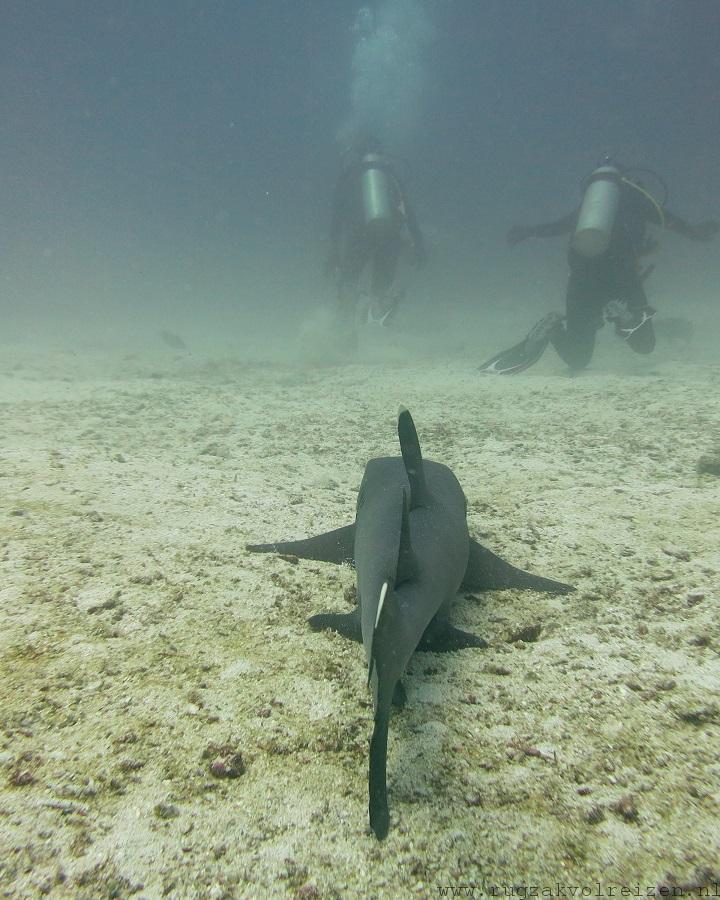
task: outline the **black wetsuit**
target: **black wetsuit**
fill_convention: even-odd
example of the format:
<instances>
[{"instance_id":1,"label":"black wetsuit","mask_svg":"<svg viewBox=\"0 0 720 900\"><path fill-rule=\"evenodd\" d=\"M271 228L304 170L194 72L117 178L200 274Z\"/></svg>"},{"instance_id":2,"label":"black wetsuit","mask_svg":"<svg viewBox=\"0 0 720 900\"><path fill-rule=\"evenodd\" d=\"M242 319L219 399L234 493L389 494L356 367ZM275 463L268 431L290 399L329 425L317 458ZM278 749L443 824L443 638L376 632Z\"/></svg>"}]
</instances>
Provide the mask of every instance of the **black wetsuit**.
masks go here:
<instances>
[{"instance_id":1,"label":"black wetsuit","mask_svg":"<svg viewBox=\"0 0 720 900\"><path fill-rule=\"evenodd\" d=\"M329 266L337 272L338 295L341 316L350 317L354 314L361 275L368 263L372 266L370 284L371 295L386 308L389 302L387 296L393 284L400 255L403 246L402 231L406 226L410 235L416 259L424 255L423 237L402 185L387 161L383 160L379 165L388 175L392 193L391 202L394 213L393 221L387 229L376 232L366 227L363 207L362 175L367 166L361 161L345 168L339 177L334 196L330 236L331 248Z\"/></svg>"},{"instance_id":2,"label":"black wetsuit","mask_svg":"<svg viewBox=\"0 0 720 900\"><path fill-rule=\"evenodd\" d=\"M605 306L611 301L618 300L625 304L632 321L641 322L643 310L648 308L639 259L655 246L647 237L646 226L651 223L661 225L659 209L640 191L628 184L621 184L619 204L608 248L599 256L587 259L570 248L568 255L570 270L566 293L566 322L554 330L550 340L561 358L573 369L581 369L588 365L593 354L596 332L603 326ZM649 319L626 339L629 346L638 353L650 353L656 344L652 323ZM558 235L574 231L579 209L557 221L532 228L533 235L538 237ZM664 214L674 221L680 221L669 213Z\"/></svg>"}]
</instances>

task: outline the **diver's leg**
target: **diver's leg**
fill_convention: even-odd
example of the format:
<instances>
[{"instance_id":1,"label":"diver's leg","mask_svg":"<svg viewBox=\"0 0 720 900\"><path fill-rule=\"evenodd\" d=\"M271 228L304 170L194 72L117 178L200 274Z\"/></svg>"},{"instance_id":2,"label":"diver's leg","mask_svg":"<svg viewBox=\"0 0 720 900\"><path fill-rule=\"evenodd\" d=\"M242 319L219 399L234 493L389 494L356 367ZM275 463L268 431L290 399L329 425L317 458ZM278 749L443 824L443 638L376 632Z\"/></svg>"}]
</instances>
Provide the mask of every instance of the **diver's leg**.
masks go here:
<instances>
[{"instance_id":1,"label":"diver's leg","mask_svg":"<svg viewBox=\"0 0 720 900\"><path fill-rule=\"evenodd\" d=\"M648 303L641 275L634 269L628 275L621 290L621 296L625 300L627 309L627 322L616 322L616 332L624 338L633 351L642 354L648 354L652 352L655 346L655 335L652 320L655 311Z\"/></svg>"},{"instance_id":2,"label":"diver's leg","mask_svg":"<svg viewBox=\"0 0 720 900\"><path fill-rule=\"evenodd\" d=\"M573 371L581 370L589 364L594 351L596 330L602 325L602 300L601 285L593 281L584 267L579 268L571 267L566 294L566 316L564 326L557 329L551 337L552 344L560 357Z\"/></svg>"},{"instance_id":3,"label":"diver's leg","mask_svg":"<svg viewBox=\"0 0 720 900\"><path fill-rule=\"evenodd\" d=\"M380 320L384 323L393 315L400 297L392 294L392 289L395 279L401 248L401 240L399 235L392 235L376 245L373 252L371 285L372 305L370 312L374 320Z\"/></svg>"},{"instance_id":4,"label":"diver's leg","mask_svg":"<svg viewBox=\"0 0 720 900\"><path fill-rule=\"evenodd\" d=\"M346 246L341 265L337 285L336 324L342 340L346 341L350 347L357 343L357 336L355 326L355 315L360 293L359 289L361 273L367 261L367 250L361 237L356 235L349 240Z\"/></svg>"}]
</instances>

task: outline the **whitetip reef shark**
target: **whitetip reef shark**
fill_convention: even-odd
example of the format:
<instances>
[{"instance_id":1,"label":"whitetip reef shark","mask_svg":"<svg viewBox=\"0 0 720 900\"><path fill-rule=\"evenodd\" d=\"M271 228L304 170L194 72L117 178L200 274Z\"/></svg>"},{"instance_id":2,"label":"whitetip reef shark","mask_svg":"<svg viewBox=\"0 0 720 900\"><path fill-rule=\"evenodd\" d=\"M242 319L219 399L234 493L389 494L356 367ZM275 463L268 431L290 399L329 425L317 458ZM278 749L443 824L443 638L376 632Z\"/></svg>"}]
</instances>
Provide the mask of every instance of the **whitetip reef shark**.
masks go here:
<instances>
[{"instance_id":1,"label":"whitetip reef shark","mask_svg":"<svg viewBox=\"0 0 720 900\"><path fill-rule=\"evenodd\" d=\"M370 744L369 775L369 816L371 829L380 841L386 837L390 824L386 783L387 743L391 704L404 705L405 694L400 679L414 650L440 652L488 646L483 639L453 627L449 621L450 608L459 590L478 591L513 588L565 593L575 590L572 586L517 569L468 536L467 501L457 478L445 464L423 459L411 413L401 407L398 418L398 433L402 457L378 457L367 462L358 497L354 524L302 540L246 546L249 551L291 554L300 558L353 565L356 569L358 607L349 614L325 613L309 618L313 630L331 629L364 644L374 703L374 728Z\"/></svg>"}]
</instances>

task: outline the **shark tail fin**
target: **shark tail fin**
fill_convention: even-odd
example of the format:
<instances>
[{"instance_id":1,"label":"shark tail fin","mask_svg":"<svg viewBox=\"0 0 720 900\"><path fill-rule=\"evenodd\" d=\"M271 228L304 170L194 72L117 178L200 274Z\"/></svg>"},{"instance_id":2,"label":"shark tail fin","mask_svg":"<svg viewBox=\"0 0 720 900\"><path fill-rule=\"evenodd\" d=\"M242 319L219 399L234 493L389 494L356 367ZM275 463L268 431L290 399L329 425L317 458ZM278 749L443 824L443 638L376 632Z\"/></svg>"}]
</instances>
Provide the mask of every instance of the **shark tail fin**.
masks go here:
<instances>
[{"instance_id":1,"label":"shark tail fin","mask_svg":"<svg viewBox=\"0 0 720 900\"><path fill-rule=\"evenodd\" d=\"M429 495L426 483L422 457L419 441L413 420L409 411L401 406L398 416L398 435L400 443L402 456L410 486L410 510L428 505Z\"/></svg>"},{"instance_id":2,"label":"shark tail fin","mask_svg":"<svg viewBox=\"0 0 720 900\"><path fill-rule=\"evenodd\" d=\"M385 705L376 712L373 732L370 744L369 771L369 814L370 826L378 840L382 840L386 837L389 830L389 814L386 779L388 732L390 711L389 705Z\"/></svg>"}]
</instances>

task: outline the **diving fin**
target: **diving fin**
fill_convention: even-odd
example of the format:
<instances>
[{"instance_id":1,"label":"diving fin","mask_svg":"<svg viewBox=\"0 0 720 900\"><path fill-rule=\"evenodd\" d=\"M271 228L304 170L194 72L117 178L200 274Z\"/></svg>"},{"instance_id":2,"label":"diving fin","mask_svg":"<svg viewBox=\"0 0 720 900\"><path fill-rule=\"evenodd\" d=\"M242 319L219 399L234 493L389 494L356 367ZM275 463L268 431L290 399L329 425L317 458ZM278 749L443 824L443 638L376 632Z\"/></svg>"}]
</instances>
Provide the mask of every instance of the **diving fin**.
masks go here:
<instances>
[{"instance_id":1,"label":"diving fin","mask_svg":"<svg viewBox=\"0 0 720 900\"><path fill-rule=\"evenodd\" d=\"M372 307L369 307L367 313L367 325L373 325L384 326L394 310L390 308L382 314L376 316L373 311Z\"/></svg>"},{"instance_id":2,"label":"diving fin","mask_svg":"<svg viewBox=\"0 0 720 900\"><path fill-rule=\"evenodd\" d=\"M518 374L535 364L543 354L554 332L563 319L558 313L553 312L542 318L530 331L524 340L510 348L497 354L480 366L479 370L485 374Z\"/></svg>"},{"instance_id":3,"label":"diving fin","mask_svg":"<svg viewBox=\"0 0 720 900\"><path fill-rule=\"evenodd\" d=\"M391 294L377 299L381 302L370 303L367 309L367 315L366 324L371 325L377 325L385 327L391 322L397 312L398 307L405 295L405 290L397 290ZM384 308L384 311L376 314L375 309L376 307Z\"/></svg>"}]
</instances>

